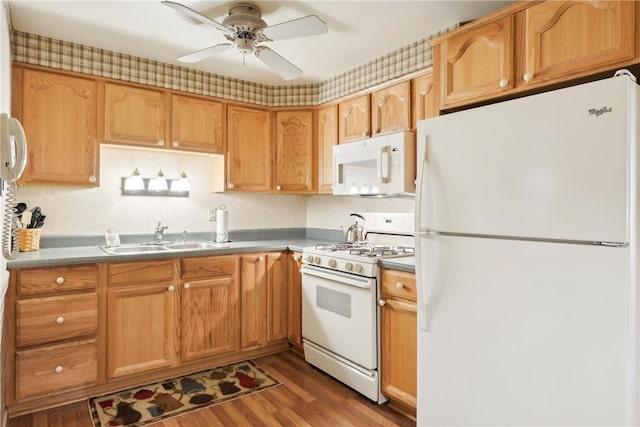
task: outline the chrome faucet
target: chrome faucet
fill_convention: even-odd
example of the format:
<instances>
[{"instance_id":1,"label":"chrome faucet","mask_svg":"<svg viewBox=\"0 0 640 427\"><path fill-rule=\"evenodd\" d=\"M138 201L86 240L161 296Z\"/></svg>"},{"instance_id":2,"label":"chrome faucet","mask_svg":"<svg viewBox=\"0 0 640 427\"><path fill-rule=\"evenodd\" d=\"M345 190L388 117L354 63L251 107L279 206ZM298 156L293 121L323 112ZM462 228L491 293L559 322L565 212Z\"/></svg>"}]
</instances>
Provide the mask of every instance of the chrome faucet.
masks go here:
<instances>
[{"instance_id":1,"label":"chrome faucet","mask_svg":"<svg viewBox=\"0 0 640 427\"><path fill-rule=\"evenodd\" d=\"M185 242L187 235L187 231L185 230L180 233L180 240L183 244Z\"/></svg>"},{"instance_id":2,"label":"chrome faucet","mask_svg":"<svg viewBox=\"0 0 640 427\"><path fill-rule=\"evenodd\" d=\"M154 236L154 243L160 243L162 240L164 231L169 227L167 226L163 226L162 227L161 222L158 222L157 228L156 228Z\"/></svg>"}]
</instances>

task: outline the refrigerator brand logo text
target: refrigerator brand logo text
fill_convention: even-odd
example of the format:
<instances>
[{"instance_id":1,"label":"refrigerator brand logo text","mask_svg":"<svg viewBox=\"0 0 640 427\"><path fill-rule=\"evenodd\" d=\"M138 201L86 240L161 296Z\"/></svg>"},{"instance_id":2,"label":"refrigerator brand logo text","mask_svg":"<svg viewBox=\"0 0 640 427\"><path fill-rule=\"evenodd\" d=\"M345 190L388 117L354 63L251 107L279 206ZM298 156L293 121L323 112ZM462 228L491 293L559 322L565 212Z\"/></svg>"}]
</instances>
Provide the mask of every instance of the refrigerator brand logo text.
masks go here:
<instances>
[{"instance_id":1,"label":"refrigerator brand logo text","mask_svg":"<svg viewBox=\"0 0 640 427\"><path fill-rule=\"evenodd\" d=\"M598 117L603 114L606 113L612 112L612 107L602 107L604 108L596 109L589 109L589 114L593 116L594 114L597 118Z\"/></svg>"}]
</instances>

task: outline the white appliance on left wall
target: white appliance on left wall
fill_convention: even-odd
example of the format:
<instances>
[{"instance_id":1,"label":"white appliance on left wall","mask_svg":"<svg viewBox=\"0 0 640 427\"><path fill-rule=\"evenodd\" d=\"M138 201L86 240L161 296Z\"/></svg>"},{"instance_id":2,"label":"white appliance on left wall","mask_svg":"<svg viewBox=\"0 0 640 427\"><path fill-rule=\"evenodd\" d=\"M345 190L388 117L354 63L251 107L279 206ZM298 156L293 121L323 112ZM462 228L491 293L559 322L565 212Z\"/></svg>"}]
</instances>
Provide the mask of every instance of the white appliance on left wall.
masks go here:
<instances>
[{"instance_id":1,"label":"white appliance on left wall","mask_svg":"<svg viewBox=\"0 0 640 427\"><path fill-rule=\"evenodd\" d=\"M18 231L14 226L16 213L15 210L16 200L15 196L16 192L16 181L22 174L26 166L27 156L27 143L24 130L18 119L9 117L5 112L0 115L0 177L6 182L4 198L4 206L2 230L2 248L3 256L7 259L12 259L16 257L19 248L18 235Z\"/></svg>"}]
</instances>

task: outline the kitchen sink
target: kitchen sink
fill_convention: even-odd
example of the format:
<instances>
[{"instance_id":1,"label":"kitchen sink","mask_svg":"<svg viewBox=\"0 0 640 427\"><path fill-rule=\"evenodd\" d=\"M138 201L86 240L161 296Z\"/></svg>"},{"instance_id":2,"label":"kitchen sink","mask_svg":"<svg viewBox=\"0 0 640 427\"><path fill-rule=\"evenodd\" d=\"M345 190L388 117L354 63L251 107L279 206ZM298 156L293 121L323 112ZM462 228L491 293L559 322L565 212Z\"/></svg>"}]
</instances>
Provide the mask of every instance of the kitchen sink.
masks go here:
<instances>
[{"instance_id":1,"label":"kitchen sink","mask_svg":"<svg viewBox=\"0 0 640 427\"><path fill-rule=\"evenodd\" d=\"M137 254L144 253L157 252L168 251L169 249L164 246L158 245L132 244L134 245L126 245L114 247L109 247L101 246L100 248L104 251L109 254Z\"/></svg>"},{"instance_id":2,"label":"kitchen sink","mask_svg":"<svg viewBox=\"0 0 640 427\"><path fill-rule=\"evenodd\" d=\"M167 244L163 245L167 248L171 250L184 250L207 249L211 249L215 248L228 247L228 244L211 242L183 242Z\"/></svg>"}]
</instances>

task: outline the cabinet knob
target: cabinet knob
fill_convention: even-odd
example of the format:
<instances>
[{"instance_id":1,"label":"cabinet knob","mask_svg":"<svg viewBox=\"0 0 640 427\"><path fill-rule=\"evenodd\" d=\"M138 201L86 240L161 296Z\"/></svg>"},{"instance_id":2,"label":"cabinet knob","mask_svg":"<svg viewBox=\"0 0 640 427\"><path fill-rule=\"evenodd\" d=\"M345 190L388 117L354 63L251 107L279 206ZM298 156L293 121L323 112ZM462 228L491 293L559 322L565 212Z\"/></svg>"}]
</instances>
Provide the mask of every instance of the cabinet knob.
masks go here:
<instances>
[{"instance_id":1,"label":"cabinet knob","mask_svg":"<svg viewBox=\"0 0 640 427\"><path fill-rule=\"evenodd\" d=\"M507 79L504 78L499 81L499 85L502 89L503 88L507 87L508 83L509 83Z\"/></svg>"},{"instance_id":2,"label":"cabinet knob","mask_svg":"<svg viewBox=\"0 0 640 427\"><path fill-rule=\"evenodd\" d=\"M403 284L401 282L397 282L396 285L397 289L401 289L403 288Z\"/></svg>"},{"instance_id":3,"label":"cabinet knob","mask_svg":"<svg viewBox=\"0 0 640 427\"><path fill-rule=\"evenodd\" d=\"M367 137L368 135L368 133L367 132L363 132L362 135L362 137Z\"/></svg>"},{"instance_id":4,"label":"cabinet knob","mask_svg":"<svg viewBox=\"0 0 640 427\"><path fill-rule=\"evenodd\" d=\"M262 257L261 255L258 259L260 260L258 261L263 261L264 259L263 255Z\"/></svg>"},{"instance_id":5,"label":"cabinet knob","mask_svg":"<svg viewBox=\"0 0 640 427\"><path fill-rule=\"evenodd\" d=\"M54 370L54 372L59 374L60 373L63 371L63 367L61 366L56 366Z\"/></svg>"},{"instance_id":6,"label":"cabinet knob","mask_svg":"<svg viewBox=\"0 0 640 427\"><path fill-rule=\"evenodd\" d=\"M190 288L190 284L189 283L185 283L184 286L185 289L189 289Z\"/></svg>"},{"instance_id":7,"label":"cabinet knob","mask_svg":"<svg viewBox=\"0 0 640 427\"><path fill-rule=\"evenodd\" d=\"M175 140L177 141L173 141L172 144L173 147L179 147L180 144L179 141Z\"/></svg>"},{"instance_id":8,"label":"cabinet knob","mask_svg":"<svg viewBox=\"0 0 640 427\"><path fill-rule=\"evenodd\" d=\"M96 181L96 177L92 175L92 176L89 177L89 182L91 183L95 183Z\"/></svg>"},{"instance_id":9,"label":"cabinet knob","mask_svg":"<svg viewBox=\"0 0 640 427\"><path fill-rule=\"evenodd\" d=\"M379 303L379 307L380 305L381 307L385 305L386 303L386 301L381 299L378 303Z\"/></svg>"},{"instance_id":10,"label":"cabinet knob","mask_svg":"<svg viewBox=\"0 0 640 427\"><path fill-rule=\"evenodd\" d=\"M280 185L276 185L276 190L281 190L282 188L282 186Z\"/></svg>"},{"instance_id":11,"label":"cabinet knob","mask_svg":"<svg viewBox=\"0 0 640 427\"><path fill-rule=\"evenodd\" d=\"M173 292L175 289L176 288L172 285L171 285L169 286L168 287L168 291Z\"/></svg>"},{"instance_id":12,"label":"cabinet knob","mask_svg":"<svg viewBox=\"0 0 640 427\"><path fill-rule=\"evenodd\" d=\"M159 140L157 143L158 146L163 146L165 145L165 141L163 140Z\"/></svg>"},{"instance_id":13,"label":"cabinet knob","mask_svg":"<svg viewBox=\"0 0 640 427\"><path fill-rule=\"evenodd\" d=\"M65 320L63 316L60 316L56 318L56 323L59 324L63 324Z\"/></svg>"},{"instance_id":14,"label":"cabinet knob","mask_svg":"<svg viewBox=\"0 0 640 427\"><path fill-rule=\"evenodd\" d=\"M227 184L227 187L231 189L234 188L234 184L230 182Z\"/></svg>"},{"instance_id":15,"label":"cabinet knob","mask_svg":"<svg viewBox=\"0 0 640 427\"><path fill-rule=\"evenodd\" d=\"M65 281L64 277L60 276L61 277L57 277L55 281L57 284L62 285Z\"/></svg>"},{"instance_id":16,"label":"cabinet knob","mask_svg":"<svg viewBox=\"0 0 640 427\"><path fill-rule=\"evenodd\" d=\"M528 72L523 75L523 79L526 83L527 82L531 81L533 77L533 73L529 72Z\"/></svg>"}]
</instances>

